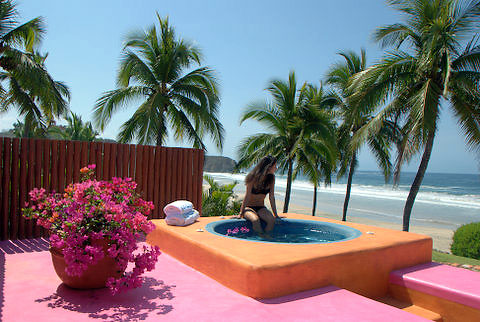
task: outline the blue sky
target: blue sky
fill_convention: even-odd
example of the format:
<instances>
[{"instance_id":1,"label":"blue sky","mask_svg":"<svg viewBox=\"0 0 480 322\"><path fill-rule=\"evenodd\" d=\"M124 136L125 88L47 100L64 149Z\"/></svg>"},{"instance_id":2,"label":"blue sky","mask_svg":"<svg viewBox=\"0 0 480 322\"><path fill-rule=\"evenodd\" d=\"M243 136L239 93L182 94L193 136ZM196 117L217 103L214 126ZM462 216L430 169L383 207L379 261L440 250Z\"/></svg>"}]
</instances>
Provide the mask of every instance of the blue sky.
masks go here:
<instances>
[{"instance_id":1,"label":"blue sky","mask_svg":"<svg viewBox=\"0 0 480 322\"><path fill-rule=\"evenodd\" d=\"M362 47L366 49L368 64L372 64L381 57L382 51L378 45L372 41L371 35L375 28L382 25L398 22L401 18L381 0L291 1L165 1L161 0L125 1L102 0L70 1L50 0L34 1L18 0L18 7L23 22L38 16L44 17L48 29L40 51L49 53L46 67L56 80L64 81L70 88L72 94L71 109L85 120L91 120L91 112L97 98L105 91L115 89L115 77L119 62L123 39L130 31L144 29L156 23L156 10L162 16L168 16L179 36L196 44L202 49L204 56L203 64L213 67L217 72L221 87L221 112L220 119L226 130L225 143L223 152L218 151L210 141L206 141L209 155L224 155L235 159L237 146L244 137L265 130L251 120L239 125L240 114L248 103L269 98L265 90L269 81L275 78L287 79L289 71L294 70L299 83L308 82L319 83L332 63L341 60L337 53L343 50L359 51ZM444 108L428 172L478 173L479 165L476 155L468 150L458 127L448 110ZM101 136L115 138L120 125L132 115L135 105L117 113ZM378 170L367 148L363 149L360 158L360 170ZM16 117L15 113L7 113L0 118L0 130L10 128ZM419 161L417 157L404 170L416 171ZM178 147L183 144L170 140L169 145Z\"/></svg>"}]
</instances>

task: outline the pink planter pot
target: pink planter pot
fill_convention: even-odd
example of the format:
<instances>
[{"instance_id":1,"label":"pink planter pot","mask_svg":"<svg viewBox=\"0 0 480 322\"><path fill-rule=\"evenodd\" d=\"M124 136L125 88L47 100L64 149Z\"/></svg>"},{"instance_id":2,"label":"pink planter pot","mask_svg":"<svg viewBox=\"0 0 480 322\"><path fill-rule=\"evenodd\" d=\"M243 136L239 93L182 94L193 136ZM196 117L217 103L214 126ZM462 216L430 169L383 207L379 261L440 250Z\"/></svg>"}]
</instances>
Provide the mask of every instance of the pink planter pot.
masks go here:
<instances>
[{"instance_id":1,"label":"pink planter pot","mask_svg":"<svg viewBox=\"0 0 480 322\"><path fill-rule=\"evenodd\" d=\"M116 263L114 259L110 257L109 258L105 252L105 256L94 265L90 265L84 273L80 276L70 276L65 272L66 264L62 251L56 248L51 247L50 251L54 268L57 274L64 284L72 288L79 289L85 289L102 288L106 286L107 279L110 277L119 278L123 273L123 271L118 271ZM108 247L106 241L102 241L99 243L103 245L105 251Z\"/></svg>"}]
</instances>

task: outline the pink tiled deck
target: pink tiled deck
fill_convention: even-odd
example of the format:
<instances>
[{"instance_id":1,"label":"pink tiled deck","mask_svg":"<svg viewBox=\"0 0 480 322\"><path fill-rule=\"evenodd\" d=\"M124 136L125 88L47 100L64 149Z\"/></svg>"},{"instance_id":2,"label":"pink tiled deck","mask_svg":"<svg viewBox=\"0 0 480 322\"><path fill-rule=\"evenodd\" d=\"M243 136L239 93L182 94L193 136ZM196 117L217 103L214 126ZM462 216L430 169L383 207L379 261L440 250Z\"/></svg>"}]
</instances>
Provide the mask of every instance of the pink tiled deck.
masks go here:
<instances>
[{"instance_id":1,"label":"pink tiled deck","mask_svg":"<svg viewBox=\"0 0 480 322\"><path fill-rule=\"evenodd\" d=\"M61 284L53 269L46 242L41 240L20 242L0 242L0 278L2 290L0 300L0 321L82 321L89 320L124 321L156 321L160 320L179 321L353 321L427 321L419 317L332 286L269 300L259 301L239 294L185 265L165 254L161 254L156 270L147 274L144 286L138 289L112 297L106 289L87 291L72 290Z\"/></svg>"}]
</instances>

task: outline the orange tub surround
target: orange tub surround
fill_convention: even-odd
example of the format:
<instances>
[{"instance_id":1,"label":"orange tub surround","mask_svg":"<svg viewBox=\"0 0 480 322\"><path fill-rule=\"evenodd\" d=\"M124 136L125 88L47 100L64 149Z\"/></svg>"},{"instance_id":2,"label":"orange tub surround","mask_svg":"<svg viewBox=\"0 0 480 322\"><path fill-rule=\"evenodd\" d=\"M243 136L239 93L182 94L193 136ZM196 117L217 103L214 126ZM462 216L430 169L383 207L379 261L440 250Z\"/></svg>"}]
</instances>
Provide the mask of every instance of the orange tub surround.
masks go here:
<instances>
[{"instance_id":1,"label":"orange tub surround","mask_svg":"<svg viewBox=\"0 0 480 322\"><path fill-rule=\"evenodd\" d=\"M147 242L153 245L157 245L165 252L232 289L240 293L257 299L272 298L322 287L333 284L337 286L371 298L379 298L387 293L389 275L391 271L431 261L432 247L432 239L426 236L376 227L296 214L288 213L286 218L331 222L356 228L363 233L360 237L347 241L322 244L281 244L256 242L219 236L205 231L205 225L222 219L218 217L201 217L198 222L186 227L168 226L164 220L152 220L157 228L147 236Z\"/></svg>"}]
</instances>

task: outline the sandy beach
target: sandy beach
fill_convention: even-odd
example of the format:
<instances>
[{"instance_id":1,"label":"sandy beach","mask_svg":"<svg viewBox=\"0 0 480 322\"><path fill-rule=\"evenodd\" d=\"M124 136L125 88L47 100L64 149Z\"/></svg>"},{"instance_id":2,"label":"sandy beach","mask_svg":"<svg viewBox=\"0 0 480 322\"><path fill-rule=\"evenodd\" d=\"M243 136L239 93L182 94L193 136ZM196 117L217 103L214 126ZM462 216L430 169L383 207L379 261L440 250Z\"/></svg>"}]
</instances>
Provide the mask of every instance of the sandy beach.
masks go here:
<instances>
[{"instance_id":1,"label":"sandy beach","mask_svg":"<svg viewBox=\"0 0 480 322\"><path fill-rule=\"evenodd\" d=\"M450 253L450 245L452 240L453 232L452 230L431 227L423 226L414 226L410 225L410 232L426 235L430 236L433 240L433 249ZM402 224L400 223L396 224L373 220L360 217L348 216L347 212L347 221L351 222L398 230L402 230ZM289 205L289 212L308 215L311 215L312 208L303 207L295 204L293 199ZM317 207L316 216L332 219L341 220L342 216L341 214L331 214L321 211L321 203ZM283 200L276 199L277 208L280 213L283 208Z\"/></svg>"}]
</instances>

